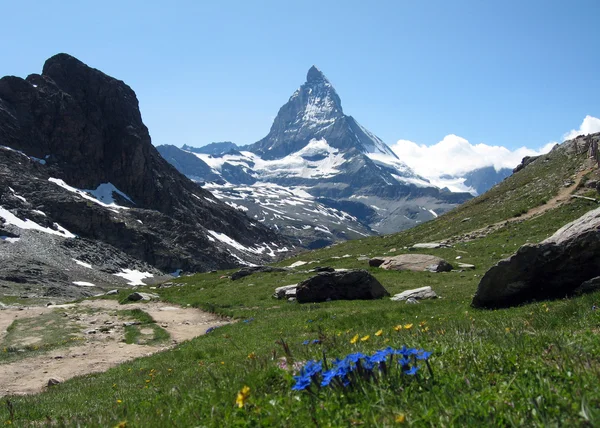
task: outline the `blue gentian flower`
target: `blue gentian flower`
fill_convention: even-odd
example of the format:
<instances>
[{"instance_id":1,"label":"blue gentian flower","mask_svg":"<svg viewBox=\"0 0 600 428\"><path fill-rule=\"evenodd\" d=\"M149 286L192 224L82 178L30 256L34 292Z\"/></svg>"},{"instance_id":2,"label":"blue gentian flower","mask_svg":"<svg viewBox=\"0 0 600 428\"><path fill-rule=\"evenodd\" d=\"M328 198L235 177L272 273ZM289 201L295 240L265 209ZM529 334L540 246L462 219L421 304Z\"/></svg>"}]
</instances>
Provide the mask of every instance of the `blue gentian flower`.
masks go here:
<instances>
[{"instance_id":1,"label":"blue gentian flower","mask_svg":"<svg viewBox=\"0 0 600 428\"><path fill-rule=\"evenodd\" d=\"M416 358L419 360L429 360L427 359L431 356L432 352L429 352L422 350L421 349L420 354L418 354Z\"/></svg>"},{"instance_id":2,"label":"blue gentian flower","mask_svg":"<svg viewBox=\"0 0 600 428\"><path fill-rule=\"evenodd\" d=\"M406 371L404 373L408 375L415 375L419 369L418 366L413 366L413 367Z\"/></svg>"},{"instance_id":3,"label":"blue gentian flower","mask_svg":"<svg viewBox=\"0 0 600 428\"><path fill-rule=\"evenodd\" d=\"M410 360L410 359L406 357L402 357L404 358L398 360L398 364L399 364L404 367L409 366L411 361Z\"/></svg>"},{"instance_id":4,"label":"blue gentian flower","mask_svg":"<svg viewBox=\"0 0 600 428\"><path fill-rule=\"evenodd\" d=\"M302 342L303 345L307 345L311 342L308 340L306 340Z\"/></svg>"},{"instance_id":5,"label":"blue gentian flower","mask_svg":"<svg viewBox=\"0 0 600 428\"><path fill-rule=\"evenodd\" d=\"M303 390L310 386L311 381L310 377L304 376L294 376L294 380L296 381L295 385L292 388L292 390Z\"/></svg>"}]
</instances>

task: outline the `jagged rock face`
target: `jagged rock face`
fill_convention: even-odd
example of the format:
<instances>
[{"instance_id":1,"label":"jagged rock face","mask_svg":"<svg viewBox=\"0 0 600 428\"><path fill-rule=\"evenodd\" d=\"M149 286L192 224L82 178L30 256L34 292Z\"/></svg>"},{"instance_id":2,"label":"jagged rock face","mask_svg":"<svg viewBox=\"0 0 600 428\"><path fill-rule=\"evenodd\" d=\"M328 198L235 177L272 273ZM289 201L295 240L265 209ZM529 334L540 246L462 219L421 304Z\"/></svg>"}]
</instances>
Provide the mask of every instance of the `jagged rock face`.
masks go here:
<instances>
[{"instance_id":1,"label":"jagged rock face","mask_svg":"<svg viewBox=\"0 0 600 428\"><path fill-rule=\"evenodd\" d=\"M600 207L585 214L578 219L564 226L549 238L536 245L524 245L510 258L502 260L488 270L481 280L472 302L472 306L492 308L512 306L532 300L538 300L550 298L561 298L581 292L597 291L599 284L595 279L600 275Z\"/></svg>"},{"instance_id":2,"label":"jagged rock face","mask_svg":"<svg viewBox=\"0 0 600 428\"><path fill-rule=\"evenodd\" d=\"M271 261L282 253L285 242L279 235L223 203L180 173L164 159L152 145L148 131L142 121L135 93L124 83L88 66L67 54L59 54L46 61L41 75L29 75L26 80L11 76L0 79L0 147L0 179L0 208L4 209L3 230L16 235L20 234L19 227L5 219L14 215L19 220L31 219L48 230L59 230L57 224L74 235L110 245L129 255L168 272L178 269L191 271L230 267L240 264L240 260L255 263ZM0 253L6 261L11 258L10 244L2 244ZM92 189L93 198L80 189ZM99 198L106 198L107 204L100 203Z\"/></svg>"},{"instance_id":3,"label":"jagged rock face","mask_svg":"<svg viewBox=\"0 0 600 428\"><path fill-rule=\"evenodd\" d=\"M379 152L397 158L392 150L379 139L360 126L352 117L344 115L340 98L331 84L321 71L314 66L308 71L306 82L293 94L289 100L280 110L267 137L248 147L249 150L260 155L264 159L278 159L300 150L312 140L325 139L330 146L345 152L351 150L357 150L361 152Z\"/></svg>"}]
</instances>

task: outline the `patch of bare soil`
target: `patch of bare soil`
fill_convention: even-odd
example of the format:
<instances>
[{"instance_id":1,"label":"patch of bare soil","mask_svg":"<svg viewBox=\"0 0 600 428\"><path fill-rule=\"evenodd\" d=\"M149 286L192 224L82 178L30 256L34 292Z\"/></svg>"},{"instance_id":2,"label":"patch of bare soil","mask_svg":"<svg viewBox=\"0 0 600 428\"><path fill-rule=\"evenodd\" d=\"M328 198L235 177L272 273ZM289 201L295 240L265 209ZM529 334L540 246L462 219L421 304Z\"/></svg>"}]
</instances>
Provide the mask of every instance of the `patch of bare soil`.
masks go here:
<instances>
[{"instance_id":1,"label":"patch of bare soil","mask_svg":"<svg viewBox=\"0 0 600 428\"><path fill-rule=\"evenodd\" d=\"M42 391L50 379L54 378L62 381L73 377L103 371L129 360L149 355L172 347L179 343L204 334L209 328L227 324L227 320L194 308L185 308L158 302L121 305L115 300L95 300L76 304L45 307L34 307L22 309L8 309L0 310L0 341L6 333L6 330L14 320L35 317L57 309L65 309L65 319L76 323L81 326L80 345L56 349L43 354L0 365L0 396L15 394L30 394ZM157 324L170 334L172 341L169 345L155 346L123 343L124 333L123 321L117 316L117 311L125 310L139 308L152 316ZM28 331L22 342L34 343L40 340L35 331Z\"/></svg>"}]
</instances>

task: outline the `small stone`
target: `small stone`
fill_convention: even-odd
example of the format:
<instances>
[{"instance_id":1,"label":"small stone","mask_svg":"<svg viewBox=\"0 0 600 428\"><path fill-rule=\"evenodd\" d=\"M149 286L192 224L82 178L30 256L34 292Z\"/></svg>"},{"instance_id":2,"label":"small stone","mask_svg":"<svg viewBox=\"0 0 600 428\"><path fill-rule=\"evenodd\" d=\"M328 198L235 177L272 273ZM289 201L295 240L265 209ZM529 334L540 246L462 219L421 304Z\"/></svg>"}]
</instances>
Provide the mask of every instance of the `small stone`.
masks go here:
<instances>
[{"instance_id":1,"label":"small stone","mask_svg":"<svg viewBox=\"0 0 600 428\"><path fill-rule=\"evenodd\" d=\"M117 289L113 289L113 290L108 291L104 294L107 295L114 295L118 294L119 291Z\"/></svg>"},{"instance_id":2,"label":"small stone","mask_svg":"<svg viewBox=\"0 0 600 428\"><path fill-rule=\"evenodd\" d=\"M135 292L130 294L127 298L128 300L133 301L149 301L155 299L159 299L159 296L155 294L138 292Z\"/></svg>"},{"instance_id":3,"label":"small stone","mask_svg":"<svg viewBox=\"0 0 600 428\"><path fill-rule=\"evenodd\" d=\"M406 300L406 304L419 304L419 301L414 298L411 297Z\"/></svg>"},{"instance_id":4,"label":"small stone","mask_svg":"<svg viewBox=\"0 0 600 428\"><path fill-rule=\"evenodd\" d=\"M95 329L89 329L91 330L87 330L82 333L86 334L96 334L97 332L97 330Z\"/></svg>"},{"instance_id":5,"label":"small stone","mask_svg":"<svg viewBox=\"0 0 600 428\"><path fill-rule=\"evenodd\" d=\"M59 378L55 377L53 377L48 380L47 385L49 387L57 385L63 382L63 380Z\"/></svg>"}]
</instances>

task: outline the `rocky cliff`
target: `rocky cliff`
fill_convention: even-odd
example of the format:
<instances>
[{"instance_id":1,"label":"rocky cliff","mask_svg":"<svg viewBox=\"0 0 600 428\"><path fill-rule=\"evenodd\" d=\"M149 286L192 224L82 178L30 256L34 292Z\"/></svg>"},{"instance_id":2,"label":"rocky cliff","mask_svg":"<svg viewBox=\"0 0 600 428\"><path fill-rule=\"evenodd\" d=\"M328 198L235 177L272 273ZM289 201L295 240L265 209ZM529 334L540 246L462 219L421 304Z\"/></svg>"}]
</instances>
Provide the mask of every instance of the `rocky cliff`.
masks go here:
<instances>
[{"instance_id":1,"label":"rocky cliff","mask_svg":"<svg viewBox=\"0 0 600 428\"><path fill-rule=\"evenodd\" d=\"M179 269L190 271L229 267L242 263L254 263L272 260L286 250L286 244L279 235L223 203L179 172L165 160L152 145L148 130L142 121L135 92L124 83L84 64L72 56L60 54L46 60L41 75L33 74L24 79L8 76L0 80L0 227L15 238L24 232L57 236L70 240L84 239L108 245L128 256L167 272ZM16 243L3 240L0 244L0 260L8 262ZM55 250L61 252L62 244Z\"/></svg>"}]
</instances>

